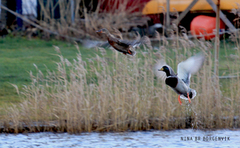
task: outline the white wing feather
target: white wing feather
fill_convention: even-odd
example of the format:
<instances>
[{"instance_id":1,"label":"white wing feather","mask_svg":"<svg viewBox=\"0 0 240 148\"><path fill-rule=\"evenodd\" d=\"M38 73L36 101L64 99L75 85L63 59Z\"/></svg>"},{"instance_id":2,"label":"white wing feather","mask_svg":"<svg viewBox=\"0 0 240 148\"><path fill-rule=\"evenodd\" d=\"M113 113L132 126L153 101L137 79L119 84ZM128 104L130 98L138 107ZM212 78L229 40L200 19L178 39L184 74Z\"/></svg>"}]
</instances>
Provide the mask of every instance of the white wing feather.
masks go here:
<instances>
[{"instance_id":1,"label":"white wing feather","mask_svg":"<svg viewBox=\"0 0 240 148\"><path fill-rule=\"evenodd\" d=\"M177 69L178 77L181 79L189 86L190 84L190 80L191 74L195 74L201 67L203 64L205 58L203 54L198 54L196 55L191 57L184 61L179 63L178 66L178 71Z\"/></svg>"},{"instance_id":2,"label":"white wing feather","mask_svg":"<svg viewBox=\"0 0 240 148\"><path fill-rule=\"evenodd\" d=\"M154 67L154 72L158 79L159 78L160 78L164 80L167 78L166 73L162 71L157 71L160 69L165 65L166 65L166 64L165 60L161 59L162 60L158 60Z\"/></svg>"}]
</instances>

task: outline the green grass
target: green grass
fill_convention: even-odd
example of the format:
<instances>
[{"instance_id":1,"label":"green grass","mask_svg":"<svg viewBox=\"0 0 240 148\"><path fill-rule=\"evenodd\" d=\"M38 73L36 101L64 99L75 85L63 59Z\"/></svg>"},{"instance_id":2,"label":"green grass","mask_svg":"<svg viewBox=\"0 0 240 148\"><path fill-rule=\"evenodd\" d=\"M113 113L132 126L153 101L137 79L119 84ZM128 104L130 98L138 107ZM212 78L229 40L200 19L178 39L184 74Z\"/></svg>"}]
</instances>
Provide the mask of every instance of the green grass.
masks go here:
<instances>
[{"instance_id":1,"label":"green grass","mask_svg":"<svg viewBox=\"0 0 240 148\"><path fill-rule=\"evenodd\" d=\"M30 83L30 79L29 72L31 71L36 74L36 69L33 64L36 64L41 71L45 74L46 72L46 65L49 70L56 70L56 66L55 61L59 61L59 57L55 55L58 53L54 49L53 45L59 46L63 56L71 61L72 59L76 58L76 55L78 52L74 44L75 43L69 43L61 41L52 40L50 41L46 41L38 39L34 39L30 40L23 38L18 37L12 38L6 37L8 38L0 38L0 98L0 106L5 106L11 103L16 103L20 101L15 88L10 84L16 84L21 91L23 85L27 85ZM81 48L81 53L85 59L89 56L94 55L92 51L87 49Z\"/></svg>"}]
</instances>

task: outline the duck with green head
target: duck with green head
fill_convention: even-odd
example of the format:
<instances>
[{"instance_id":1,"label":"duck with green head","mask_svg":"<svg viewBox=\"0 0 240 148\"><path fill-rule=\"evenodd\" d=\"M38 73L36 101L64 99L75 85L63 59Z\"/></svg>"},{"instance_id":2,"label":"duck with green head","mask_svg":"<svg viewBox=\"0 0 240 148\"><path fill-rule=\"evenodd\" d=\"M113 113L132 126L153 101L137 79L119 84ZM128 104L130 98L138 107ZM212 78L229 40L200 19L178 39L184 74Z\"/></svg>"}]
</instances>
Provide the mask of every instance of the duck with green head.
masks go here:
<instances>
[{"instance_id":1,"label":"duck with green head","mask_svg":"<svg viewBox=\"0 0 240 148\"><path fill-rule=\"evenodd\" d=\"M189 58L185 61L179 63L178 65L177 74L175 74L175 73L171 67L162 62L158 63L157 67L158 65L159 68L161 64L161 68L159 69L157 68L158 72L162 72L166 73L164 77L163 73L158 73L157 75L163 78L165 78L165 81L166 85L170 86L178 95L178 100L181 105L182 103L180 99L180 98L183 99L188 100L190 104L191 103L191 99L193 99L196 95L197 94L195 90L190 88L190 80L191 74L195 74L202 66L205 58L203 54L200 53L196 55Z\"/></svg>"}]
</instances>

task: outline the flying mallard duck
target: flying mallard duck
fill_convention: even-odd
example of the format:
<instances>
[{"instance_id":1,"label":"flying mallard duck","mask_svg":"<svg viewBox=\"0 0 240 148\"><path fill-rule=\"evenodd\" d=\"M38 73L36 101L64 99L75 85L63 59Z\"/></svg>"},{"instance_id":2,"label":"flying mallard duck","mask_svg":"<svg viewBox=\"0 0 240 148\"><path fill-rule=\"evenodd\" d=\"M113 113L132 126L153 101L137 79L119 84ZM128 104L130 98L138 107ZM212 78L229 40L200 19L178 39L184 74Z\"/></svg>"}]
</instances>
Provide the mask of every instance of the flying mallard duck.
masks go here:
<instances>
[{"instance_id":1,"label":"flying mallard duck","mask_svg":"<svg viewBox=\"0 0 240 148\"><path fill-rule=\"evenodd\" d=\"M191 100L189 99L193 99L196 95L197 94L195 90L190 88L190 80L191 74L195 74L202 66L205 58L204 55L199 53L199 54L196 55L191 57L184 61L179 63L178 65L177 74L174 73L173 69L162 61L158 63L157 67L156 67L158 71L157 75L160 77L164 78L165 75L165 83L173 89L179 96L178 95L178 100L181 106L182 103L180 99L181 98L182 99L189 100L189 103L191 103ZM158 69L159 66L160 67L161 65L161 69ZM160 71L166 72L165 73L165 74L161 72Z\"/></svg>"},{"instance_id":2,"label":"flying mallard duck","mask_svg":"<svg viewBox=\"0 0 240 148\"><path fill-rule=\"evenodd\" d=\"M133 49L139 46L143 42L145 38L140 39L139 37L137 40L131 41L123 40L120 38L118 38L111 34L107 29L104 28L99 30L98 29L97 33L105 34L107 36L108 42L110 45L118 51L121 52L126 55L127 54L134 56L137 53L131 49Z\"/></svg>"}]
</instances>

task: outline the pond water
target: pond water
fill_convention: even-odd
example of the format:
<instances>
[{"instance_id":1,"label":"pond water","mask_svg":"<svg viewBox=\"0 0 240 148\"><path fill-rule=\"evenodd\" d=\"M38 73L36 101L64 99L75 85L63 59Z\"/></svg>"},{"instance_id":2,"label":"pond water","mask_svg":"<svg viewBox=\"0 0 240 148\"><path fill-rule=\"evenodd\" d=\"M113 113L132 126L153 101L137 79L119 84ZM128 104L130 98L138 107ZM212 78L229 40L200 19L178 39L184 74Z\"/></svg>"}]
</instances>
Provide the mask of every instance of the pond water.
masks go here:
<instances>
[{"instance_id":1,"label":"pond water","mask_svg":"<svg viewBox=\"0 0 240 148\"><path fill-rule=\"evenodd\" d=\"M209 147L240 147L240 129L228 130L202 131L200 130L187 129L185 130L163 131L159 131L133 132L111 133L94 133L96 132L88 133L82 133L77 135L65 133L52 133L48 132L40 133L18 134L0 134L0 147L22 147L42 147L46 148L50 147L54 148L61 147L101 147L105 148L112 147L198 147L200 148L208 146Z\"/></svg>"}]
</instances>

